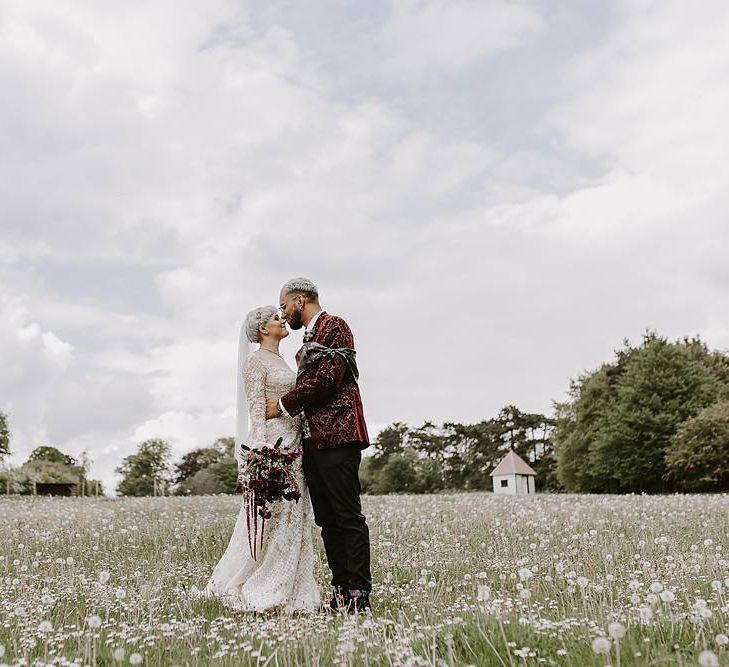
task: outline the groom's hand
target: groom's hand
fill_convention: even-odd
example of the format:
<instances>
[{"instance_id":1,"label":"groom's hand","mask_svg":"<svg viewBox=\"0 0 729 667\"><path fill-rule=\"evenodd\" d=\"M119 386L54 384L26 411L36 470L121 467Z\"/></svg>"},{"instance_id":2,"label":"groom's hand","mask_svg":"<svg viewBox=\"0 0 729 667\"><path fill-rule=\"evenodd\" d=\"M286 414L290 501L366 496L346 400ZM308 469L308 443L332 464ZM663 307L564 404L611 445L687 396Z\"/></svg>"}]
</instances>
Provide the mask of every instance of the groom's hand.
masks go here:
<instances>
[{"instance_id":1,"label":"groom's hand","mask_svg":"<svg viewBox=\"0 0 729 667\"><path fill-rule=\"evenodd\" d=\"M282 416L282 413L278 405L278 401L269 398L266 402L266 420L276 418Z\"/></svg>"}]
</instances>

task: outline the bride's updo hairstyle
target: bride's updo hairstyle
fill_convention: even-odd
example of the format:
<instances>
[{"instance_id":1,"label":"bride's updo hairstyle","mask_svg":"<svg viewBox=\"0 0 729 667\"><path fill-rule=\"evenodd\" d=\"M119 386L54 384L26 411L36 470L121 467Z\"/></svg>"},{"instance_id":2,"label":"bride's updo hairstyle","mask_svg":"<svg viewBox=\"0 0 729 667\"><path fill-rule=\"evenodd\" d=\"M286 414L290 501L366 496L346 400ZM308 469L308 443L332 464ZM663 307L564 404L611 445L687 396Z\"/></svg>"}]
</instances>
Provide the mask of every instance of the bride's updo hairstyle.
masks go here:
<instances>
[{"instance_id":1,"label":"bride's updo hairstyle","mask_svg":"<svg viewBox=\"0 0 729 667\"><path fill-rule=\"evenodd\" d=\"M277 313L278 309L274 306L265 306L253 310L248 313L245 319L245 327L247 339L252 343L260 343L260 334L259 327L267 322Z\"/></svg>"}]
</instances>

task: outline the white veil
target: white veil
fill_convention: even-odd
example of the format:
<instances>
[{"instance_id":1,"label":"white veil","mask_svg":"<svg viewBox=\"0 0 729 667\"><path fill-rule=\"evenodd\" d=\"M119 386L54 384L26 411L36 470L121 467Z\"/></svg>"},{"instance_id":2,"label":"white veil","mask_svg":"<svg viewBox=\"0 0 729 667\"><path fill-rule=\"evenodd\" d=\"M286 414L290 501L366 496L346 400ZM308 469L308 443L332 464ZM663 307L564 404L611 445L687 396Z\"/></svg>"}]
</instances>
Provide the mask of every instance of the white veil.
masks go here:
<instances>
[{"instance_id":1,"label":"white veil","mask_svg":"<svg viewBox=\"0 0 729 667\"><path fill-rule=\"evenodd\" d=\"M238 351L237 382L236 409L235 452L235 458L241 464L241 450L240 445L248 441L249 419L248 403L244 378L247 361L251 346L246 333L246 322L244 321L241 326Z\"/></svg>"}]
</instances>

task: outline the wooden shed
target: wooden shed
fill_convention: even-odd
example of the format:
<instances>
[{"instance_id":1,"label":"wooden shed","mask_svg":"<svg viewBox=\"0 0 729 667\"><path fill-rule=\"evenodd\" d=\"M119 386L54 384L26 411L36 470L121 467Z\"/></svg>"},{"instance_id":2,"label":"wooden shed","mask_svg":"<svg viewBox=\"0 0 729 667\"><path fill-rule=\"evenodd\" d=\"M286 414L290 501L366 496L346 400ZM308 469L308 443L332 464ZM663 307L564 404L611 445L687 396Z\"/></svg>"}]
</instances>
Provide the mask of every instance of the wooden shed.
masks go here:
<instances>
[{"instance_id":1,"label":"wooden shed","mask_svg":"<svg viewBox=\"0 0 729 667\"><path fill-rule=\"evenodd\" d=\"M78 496L78 483L74 482L35 482L35 493L38 495L65 496Z\"/></svg>"}]
</instances>

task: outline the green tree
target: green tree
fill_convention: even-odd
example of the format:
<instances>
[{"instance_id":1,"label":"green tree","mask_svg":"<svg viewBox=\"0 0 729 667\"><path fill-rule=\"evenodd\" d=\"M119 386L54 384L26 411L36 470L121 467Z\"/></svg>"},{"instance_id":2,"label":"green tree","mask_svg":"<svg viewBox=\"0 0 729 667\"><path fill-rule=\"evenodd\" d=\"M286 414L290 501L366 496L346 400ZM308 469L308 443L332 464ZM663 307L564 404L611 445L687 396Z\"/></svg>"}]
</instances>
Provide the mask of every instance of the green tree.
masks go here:
<instances>
[{"instance_id":1,"label":"green tree","mask_svg":"<svg viewBox=\"0 0 729 667\"><path fill-rule=\"evenodd\" d=\"M222 456L226 457L235 458L235 441L233 437L220 437L213 443L212 447L216 449L220 452Z\"/></svg>"},{"instance_id":2,"label":"green tree","mask_svg":"<svg viewBox=\"0 0 729 667\"><path fill-rule=\"evenodd\" d=\"M238 464L236 460L231 457L222 457L219 461L209 466L206 470L216 479L220 482L221 490L216 493L234 494L236 490L238 474Z\"/></svg>"},{"instance_id":3,"label":"green tree","mask_svg":"<svg viewBox=\"0 0 729 667\"><path fill-rule=\"evenodd\" d=\"M29 460L22 465L20 470L26 482L45 483L75 483L80 484L83 474L82 467L69 465L59 461L47 460Z\"/></svg>"},{"instance_id":4,"label":"green tree","mask_svg":"<svg viewBox=\"0 0 729 667\"><path fill-rule=\"evenodd\" d=\"M437 460L430 458L421 458L415 462L415 481L412 486L412 492L425 494L438 492L444 490L444 477L441 463Z\"/></svg>"},{"instance_id":5,"label":"green tree","mask_svg":"<svg viewBox=\"0 0 729 667\"><path fill-rule=\"evenodd\" d=\"M490 470L497 464L500 457L499 450L499 443L493 421L484 421L473 425L454 423L444 423L442 432L446 437L441 457L431 455L427 457L438 463L444 478L444 486L451 489L482 490L489 489L491 484L489 474Z\"/></svg>"},{"instance_id":6,"label":"green tree","mask_svg":"<svg viewBox=\"0 0 729 667\"><path fill-rule=\"evenodd\" d=\"M729 396L729 358L717 352L712 352L697 338L671 342L649 331L638 348L626 343L617 353L614 361L572 383L568 402L557 405L557 424L555 442L558 477L568 490L582 492L654 492L675 489L676 480L665 475L667 449L680 424L720 398Z\"/></svg>"},{"instance_id":7,"label":"green tree","mask_svg":"<svg viewBox=\"0 0 729 667\"><path fill-rule=\"evenodd\" d=\"M601 490L601 481L596 476L590 464L589 455L590 445L596 440L610 407L613 396L609 366L605 365L593 374L582 376L577 382L572 382L569 394L572 401L556 404L557 425L554 435L554 441L556 460L556 475L561 485L573 492L588 492Z\"/></svg>"},{"instance_id":8,"label":"green tree","mask_svg":"<svg viewBox=\"0 0 729 667\"><path fill-rule=\"evenodd\" d=\"M212 472L210 468L206 468L198 471L189 479L185 483L185 488L189 495L208 495L226 493L225 484Z\"/></svg>"},{"instance_id":9,"label":"green tree","mask_svg":"<svg viewBox=\"0 0 729 667\"><path fill-rule=\"evenodd\" d=\"M51 463L60 463L69 466L74 466L78 465L76 459L70 456L65 454L56 448L51 446L40 446L33 450L29 457L28 461L43 461Z\"/></svg>"},{"instance_id":10,"label":"green tree","mask_svg":"<svg viewBox=\"0 0 729 667\"><path fill-rule=\"evenodd\" d=\"M223 456L217 447L207 447L205 448L198 448L184 454L181 461L175 465L174 482L179 484L190 478L200 471L217 462Z\"/></svg>"},{"instance_id":11,"label":"green tree","mask_svg":"<svg viewBox=\"0 0 729 667\"><path fill-rule=\"evenodd\" d=\"M374 454L368 460L368 465L372 474L375 474L385 466L391 456L398 455L404 450L409 432L408 427L401 423L397 422L381 430L373 443Z\"/></svg>"},{"instance_id":12,"label":"green tree","mask_svg":"<svg viewBox=\"0 0 729 667\"><path fill-rule=\"evenodd\" d=\"M180 462L175 465L175 471L174 480L176 484L175 495L196 495L214 493L223 493L234 494L236 490L238 471L238 464L234 456L235 443L233 437L220 437L209 447L196 449L185 454Z\"/></svg>"},{"instance_id":13,"label":"green tree","mask_svg":"<svg viewBox=\"0 0 729 667\"><path fill-rule=\"evenodd\" d=\"M85 479L85 472L83 467L77 463L76 459L51 446L41 446L32 451L28 459L19 469L16 477L21 489L21 493L29 494L34 492L34 485L40 483L73 483L78 484L79 492Z\"/></svg>"},{"instance_id":14,"label":"green tree","mask_svg":"<svg viewBox=\"0 0 729 667\"><path fill-rule=\"evenodd\" d=\"M413 452L407 452L390 456L387 462L379 472L374 485L373 492L377 494L384 494L404 492L413 492L417 479L417 475L415 461L415 456Z\"/></svg>"},{"instance_id":15,"label":"green tree","mask_svg":"<svg viewBox=\"0 0 729 667\"><path fill-rule=\"evenodd\" d=\"M729 490L729 401L723 400L704 409L695 416L682 423L671 439L666 455L667 477L685 490Z\"/></svg>"},{"instance_id":16,"label":"green tree","mask_svg":"<svg viewBox=\"0 0 729 667\"><path fill-rule=\"evenodd\" d=\"M361 492L364 494L370 494L374 493L374 486L377 475L381 468L376 471L373 470L372 466L373 456L365 456L362 460L359 470L359 477L361 488Z\"/></svg>"},{"instance_id":17,"label":"green tree","mask_svg":"<svg viewBox=\"0 0 729 667\"><path fill-rule=\"evenodd\" d=\"M668 490L664 478L665 464L664 459L669 442L680 424L717 399L720 387L718 380L705 365L693 358L681 344L672 344L662 338L649 336L640 350L632 358L618 384L614 403L603 421L600 431L590 449L590 462L594 476L607 480L611 491L630 492L652 492Z\"/></svg>"},{"instance_id":18,"label":"green tree","mask_svg":"<svg viewBox=\"0 0 729 667\"><path fill-rule=\"evenodd\" d=\"M11 436L8 418L6 414L0 411L0 461L2 461L6 456L10 454L10 442Z\"/></svg>"},{"instance_id":19,"label":"green tree","mask_svg":"<svg viewBox=\"0 0 729 667\"><path fill-rule=\"evenodd\" d=\"M159 439L151 439L143 442L138 446L137 452L124 458L122 464L114 471L122 475L122 480L117 489L117 493L122 496L147 496L162 492L171 479L169 467L169 460L171 449L166 441Z\"/></svg>"}]
</instances>

